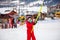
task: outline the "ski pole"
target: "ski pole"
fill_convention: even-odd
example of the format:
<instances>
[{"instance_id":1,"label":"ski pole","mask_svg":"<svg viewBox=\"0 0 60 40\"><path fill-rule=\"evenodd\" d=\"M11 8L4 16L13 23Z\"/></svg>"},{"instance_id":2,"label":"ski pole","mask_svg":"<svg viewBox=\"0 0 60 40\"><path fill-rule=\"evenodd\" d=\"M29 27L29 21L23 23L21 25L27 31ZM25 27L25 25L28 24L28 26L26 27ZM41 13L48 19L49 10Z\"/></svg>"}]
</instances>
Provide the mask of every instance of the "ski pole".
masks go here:
<instances>
[{"instance_id":1,"label":"ski pole","mask_svg":"<svg viewBox=\"0 0 60 40\"><path fill-rule=\"evenodd\" d=\"M41 14L43 5L44 3L42 3L40 8L39 9L37 17L35 22L37 22L38 19ZM34 29L34 24L33 27L31 31L31 34ZM44 2L44 0L42 1Z\"/></svg>"}]
</instances>

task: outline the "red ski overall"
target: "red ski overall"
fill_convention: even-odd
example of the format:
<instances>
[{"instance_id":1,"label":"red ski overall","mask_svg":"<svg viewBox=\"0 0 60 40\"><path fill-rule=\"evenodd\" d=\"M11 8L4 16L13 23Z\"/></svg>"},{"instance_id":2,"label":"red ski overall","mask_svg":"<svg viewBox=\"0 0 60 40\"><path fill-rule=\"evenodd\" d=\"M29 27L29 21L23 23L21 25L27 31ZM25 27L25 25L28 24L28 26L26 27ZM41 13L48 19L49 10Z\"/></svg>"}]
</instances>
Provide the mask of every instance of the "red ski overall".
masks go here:
<instances>
[{"instance_id":1,"label":"red ski overall","mask_svg":"<svg viewBox=\"0 0 60 40\"><path fill-rule=\"evenodd\" d=\"M34 22L32 22L31 23L27 21L26 24L27 25L27 40L31 40L32 37L32 40L36 40L34 35L34 30L32 31L32 29L34 24ZM31 32L32 31L32 32Z\"/></svg>"}]
</instances>

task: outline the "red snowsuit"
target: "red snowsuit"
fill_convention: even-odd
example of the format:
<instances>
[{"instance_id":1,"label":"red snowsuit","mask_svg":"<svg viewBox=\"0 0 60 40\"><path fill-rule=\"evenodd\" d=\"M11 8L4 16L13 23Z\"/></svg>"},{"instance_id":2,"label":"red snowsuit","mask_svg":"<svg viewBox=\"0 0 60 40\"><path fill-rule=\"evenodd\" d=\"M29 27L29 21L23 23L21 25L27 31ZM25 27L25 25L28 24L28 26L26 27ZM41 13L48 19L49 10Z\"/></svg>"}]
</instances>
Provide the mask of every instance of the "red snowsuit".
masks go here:
<instances>
[{"instance_id":1,"label":"red snowsuit","mask_svg":"<svg viewBox=\"0 0 60 40\"><path fill-rule=\"evenodd\" d=\"M30 23L30 22L26 21L26 25L27 25L27 40L31 40L32 37L32 40L36 40L35 36L34 36L34 30L32 31L33 28L34 22L32 22ZM32 32L31 31L32 31Z\"/></svg>"}]
</instances>

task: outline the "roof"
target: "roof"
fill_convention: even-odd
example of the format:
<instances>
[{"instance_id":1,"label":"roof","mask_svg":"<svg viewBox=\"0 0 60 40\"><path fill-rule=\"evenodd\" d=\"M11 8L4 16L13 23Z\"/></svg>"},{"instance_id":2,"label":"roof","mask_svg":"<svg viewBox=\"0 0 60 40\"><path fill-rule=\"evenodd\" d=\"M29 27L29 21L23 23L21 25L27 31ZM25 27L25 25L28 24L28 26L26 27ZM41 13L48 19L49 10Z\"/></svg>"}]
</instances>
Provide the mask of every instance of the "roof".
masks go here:
<instances>
[{"instance_id":1,"label":"roof","mask_svg":"<svg viewBox=\"0 0 60 40\"><path fill-rule=\"evenodd\" d=\"M12 15L17 14L17 11L16 13L13 9L10 13L7 14Z\"/></svg>"}]
</instances>

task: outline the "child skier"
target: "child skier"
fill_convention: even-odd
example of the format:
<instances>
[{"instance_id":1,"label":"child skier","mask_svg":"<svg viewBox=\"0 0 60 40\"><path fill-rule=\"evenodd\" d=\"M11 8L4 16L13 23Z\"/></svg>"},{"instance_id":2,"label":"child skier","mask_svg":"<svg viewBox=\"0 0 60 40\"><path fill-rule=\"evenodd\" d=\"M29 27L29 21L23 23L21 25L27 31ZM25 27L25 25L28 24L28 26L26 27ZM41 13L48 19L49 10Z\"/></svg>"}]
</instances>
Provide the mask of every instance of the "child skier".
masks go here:
<instances>
[{"instance_id":1,"label":"child skier","mask_svg":"<svg viewBox=\"0 0 60 40\"><path fill-rule=\"evenodd\" d=\"M29 17L26 22L27 28L27 40L31 40L32 37L32 40L36 40L36 39L34 35L34 30L32 30L33 28L34 23L35 24L34 20L30 17Z\"/></svg>"}]
</instances>

